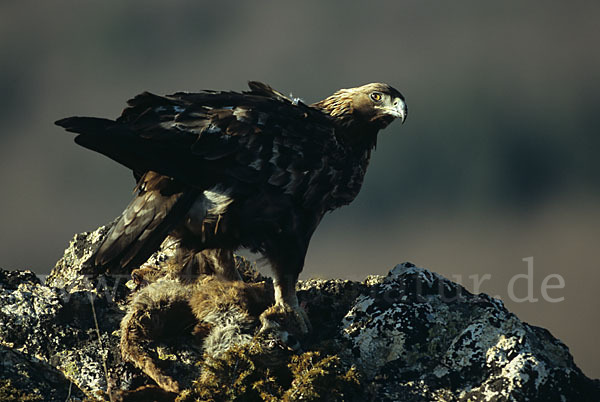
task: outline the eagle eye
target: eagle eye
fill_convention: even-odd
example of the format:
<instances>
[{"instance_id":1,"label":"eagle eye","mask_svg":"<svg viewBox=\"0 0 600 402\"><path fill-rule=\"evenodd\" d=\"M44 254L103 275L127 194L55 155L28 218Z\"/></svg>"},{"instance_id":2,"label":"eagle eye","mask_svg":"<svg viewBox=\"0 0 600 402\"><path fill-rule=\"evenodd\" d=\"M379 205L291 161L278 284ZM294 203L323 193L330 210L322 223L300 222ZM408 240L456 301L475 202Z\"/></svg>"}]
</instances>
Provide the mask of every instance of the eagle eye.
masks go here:
<instances>
[{"instance_id":1,"label":"eagle eye","mask_svg":"<svg viewBox=\"0 0 600 402\"><path fill-rule=\"evenodd\" d=\"M376 102L380 102L382 99L382 94L379 92L374 92L370 94L371 99Z\"/></svg>"}]
</instances>

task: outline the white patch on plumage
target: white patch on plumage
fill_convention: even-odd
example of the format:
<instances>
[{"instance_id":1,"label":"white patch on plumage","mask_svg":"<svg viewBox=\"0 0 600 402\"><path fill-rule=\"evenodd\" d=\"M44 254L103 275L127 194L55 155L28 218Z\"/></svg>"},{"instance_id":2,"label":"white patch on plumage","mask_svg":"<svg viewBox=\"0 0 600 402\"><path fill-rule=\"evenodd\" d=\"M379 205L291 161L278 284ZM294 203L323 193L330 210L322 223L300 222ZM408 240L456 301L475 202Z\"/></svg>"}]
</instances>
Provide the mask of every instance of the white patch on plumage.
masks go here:
<instances>
[{"instance_id":1,"label":"white patch on plumage","mask_svg":"<svg viewBox=\"0 0 600 402\"><path fill-rule=\"evenodd\" d=\"M185 109L185 108L178 106L174 106L173 109L176 113L180 113L186 110Z\"/></svg>"},{"instance_id":2,"label":"white patch on plumage","mask_svg":"<svg viewBox=\"0 0 600 402\"><path fill-rule=\"evenodd\" d=\"M213 124L211 124L206 128L205 132L209 133L210 134L217 133L221 131L221 129L217 126Z\"/></svg>"},{"instance_id":3,"label":"white patch on plumage","mask_svg":"<svg viewBox=\"0 0 600 402\"><path fill-rule=\"evenodd\" d=\"M302 99L298 97L294 97L292 93L290 93L289 97L291 100L293 105L297 105L301 102L303 102L303 100Z\"/></svg>"},{"instance_id":4,"label":"white patch on plumage","mask_svg":"<svg viewBox=\"0 0 600 402\"><path fill-rule=\"evenodd\" d=\"M228 206L233 202L233 198L231 198L231 193L229 189L224 189L219 186L216 186L212 188L203 192L204 197L210 202L209 207L207 210L209 214L214 215L220 215L224 214L227 210Z\"/></svg>"},{"instance_id":5,"label":"white patch on plumage","mask_svg":"<svg viewBox=\"0 0 600 402\"><path fill-rule=\"evenodd\" d=\"M228 189L224 189L219 186L216 186L204 191L201 195L199 195L187 213L186 227L196 235L202 235L203 224L207 219L210 220L215 219L220 215L225 214L230 204L234 201Z\"/></svg>"},{"instance_id":6,"label":"white patch on plumage","mask_svg":"<svg viewBox=\"0 0 600 402\"><path fill-rule=\"evenodd\" d=\"M248 116L248 110L244 109L245 108L236 107L233 112L233 114L239 122L247 122L249 121Z\"/></svg>"}]
</instances>

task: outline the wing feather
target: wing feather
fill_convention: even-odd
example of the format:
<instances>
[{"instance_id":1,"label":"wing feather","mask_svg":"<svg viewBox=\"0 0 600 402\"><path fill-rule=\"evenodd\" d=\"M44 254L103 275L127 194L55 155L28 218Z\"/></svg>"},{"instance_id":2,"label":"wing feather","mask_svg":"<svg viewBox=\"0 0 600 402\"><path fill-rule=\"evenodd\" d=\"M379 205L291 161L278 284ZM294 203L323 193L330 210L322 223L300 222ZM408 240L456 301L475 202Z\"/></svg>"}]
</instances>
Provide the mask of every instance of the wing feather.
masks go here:
<instances>
[{"instance_id":1,"label":"wing feather","mask_svg":"<svg viewBox=\"0 0 600 402\"><path fill-rule=\"evenodd\" d=\"M250 91L244 93L205 91L198 93L177 93L164 97L145 92L128 101L129 106L115 122L107 121L105 129L91 130L85 128L86 119L57 122L80 134L76 139L79 144L102 153L133 169L138 175L142 172L154 171L201 190L224 183L235 188L237 182L246 191L257 191L250 184L271 186L294 197L303 198L310 189L311 176L321 176L324 165L335 166L342 158L343 149L338 146L334 127L326 115L300 102L295 102L264 84L251 82ZM314 196L303 201L307 206L318 202ZM141 226L145 222L143 216L135 216ZM340 165L337 170L342 171L344 167ZM319 186L311 194L323 188Z\"/></svg>"},{"instance_id":2,"label":"wing feather","mask_svg":"<svg viewBox=\"0 0 600 402\"><path fill-rule=\"evenodd\" d=\"M95 259L96 265L106 267L114 272L121 269L127 271L144 263L159 246L169 233L183 218L198 195L198 191L191 189L185 189L167 177L159 175L153 172L149 172L141 179L140 192L131 202L111 229L103 243L96 252Z\"/></svg>"}]
</instances>

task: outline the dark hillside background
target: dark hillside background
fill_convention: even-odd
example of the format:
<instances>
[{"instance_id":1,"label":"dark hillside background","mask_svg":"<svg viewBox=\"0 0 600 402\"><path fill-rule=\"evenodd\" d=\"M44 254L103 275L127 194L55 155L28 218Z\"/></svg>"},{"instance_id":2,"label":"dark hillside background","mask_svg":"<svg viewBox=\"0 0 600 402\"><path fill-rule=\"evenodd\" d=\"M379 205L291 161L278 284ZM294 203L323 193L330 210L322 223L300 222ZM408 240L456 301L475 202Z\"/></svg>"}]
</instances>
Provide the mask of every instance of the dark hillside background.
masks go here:
<instances>
[{"instance_id":1,"label":"dark hillside background","mask_svg":"<svg viewBox=\"0 0 600 402\"><path fill-rule=\"evenodd\" d=\"M600 353L596 347L600 322L598 288L600 281L600 136L598 110L600 103L600 2L571 1L492 2L374 1L365 6L346 2L285 2L33 1L0 1L0 266L12 269L32 269L41 274L48 273L74 233L91 230L115 218L130 200L133 179L128 171L108 159L74 145L72 136L52 124L56 119L73 115L118 116L128 98L146 89L160 94L207 88L243 90L247 80L261 80L312 103L340 88L381 80L401 90L407 99L410 114L404 127L397 122L383 132L361 195L353 204L326 217L313 240L303 276L363 278L368 274L382 274L397 263L408 260L474 288L501 297L523 320L547 328L570 347L578 363L590 377L600 378ZM527 274L527 257L535 257L531 289L537 302L511 300L510 283L515 274ZM560 274L566 286L548 290L549 297L565 299L555 303L544 300L541 287L545 277ZM513 295L524 298L529 288L525 279L516 280Z\"/></svg>"}]
</instances>

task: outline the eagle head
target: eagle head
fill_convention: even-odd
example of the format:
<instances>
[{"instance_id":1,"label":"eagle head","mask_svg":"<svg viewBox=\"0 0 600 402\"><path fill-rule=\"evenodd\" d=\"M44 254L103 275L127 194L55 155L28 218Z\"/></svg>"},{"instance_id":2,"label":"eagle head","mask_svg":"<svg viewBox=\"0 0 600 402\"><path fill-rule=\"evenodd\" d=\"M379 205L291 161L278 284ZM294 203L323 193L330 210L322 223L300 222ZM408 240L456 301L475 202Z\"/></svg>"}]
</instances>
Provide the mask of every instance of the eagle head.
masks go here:
<instances>
[{"instance_id":1,"label":"eagle head","mask_svg":"<svg viewBox=\"0 0 600 402\"><path fill-rule=\"evenodd\" d=\"M383 83L371 83L356 88L340 89L331 96L313 105L337 120L343 125L347 126L353 124L370 125L377 129L383 129L397 118L400 118L403 124L407 116L407 107L404 97L399 91L387 84Z\"/></svg>"}]
</instances>

